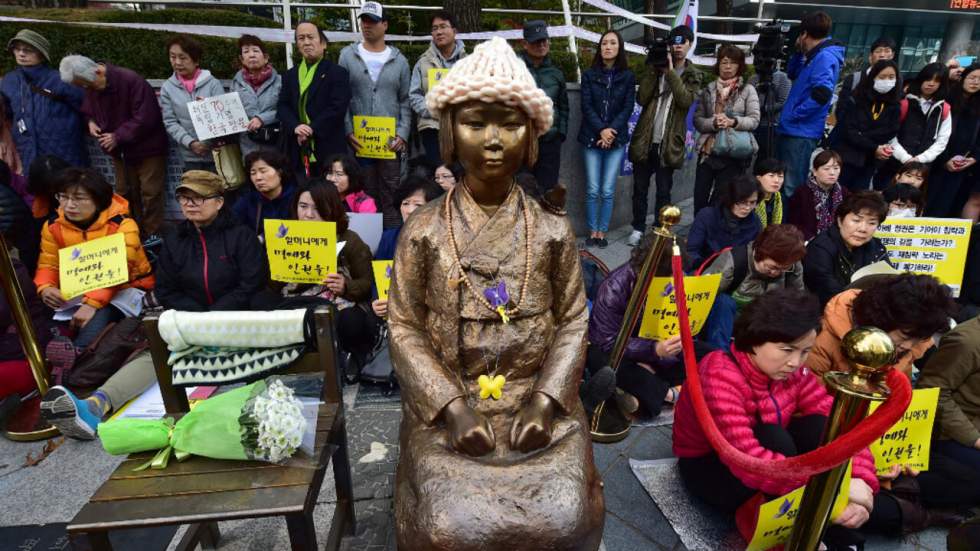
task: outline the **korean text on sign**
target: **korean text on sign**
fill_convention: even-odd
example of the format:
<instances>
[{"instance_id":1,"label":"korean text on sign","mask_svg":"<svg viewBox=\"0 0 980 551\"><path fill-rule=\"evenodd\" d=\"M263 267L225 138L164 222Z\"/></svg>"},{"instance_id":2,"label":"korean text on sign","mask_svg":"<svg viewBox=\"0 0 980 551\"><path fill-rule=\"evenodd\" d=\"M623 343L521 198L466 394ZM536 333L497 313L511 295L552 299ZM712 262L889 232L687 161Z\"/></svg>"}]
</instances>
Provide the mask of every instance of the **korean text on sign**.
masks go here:
<instances>
[{"instance_id":1,"label":"korean text on sign","mask_svg":"<svg viewBox=\"0 0 980 551\"><path fill-rule=\"evenodd\" d=\"M870 446L878 474L887 473L893 465L904 465L920 471L929 470L930 445L933 426L935 421L939 394L939 388L914 389L910 404L902 418ZM874 412L880 404L876 402L869 407L869 414Z\"/></svg>"},{"instance_id":2,"label":"korean text on sign","mask_svg":"<svg viewBox=\"0 0 980 551\"><path fill-rule=\"evenodd\" d=\"M187 106L198 140L206 140L218 137L245 132L249 121L237 91L188 103Z\"/></svg>"},{"instance_id":3,"label":"korean text on sign","mask_svg":"<svg viewBox=\"0 0 980 551\"><path fill-rule=\"evenodd\" d=\"M654 277L648 289L639 334L643 339L664 340L680 333L675 293L671 277ZM684 282L692 334L696 335L701 330L712 307L720 282L721 274L684 277Z\"/></svg>"},{"instance_id":4,"label":"korean text on sign","mask_svg":"<svg viewBox=\"0 0 980 551\"><path fill-rule=\"evenodd\" d=\"M388 300L388 293L391 284L393 261L385 260L372 262L374 276L379 300Z\"/></svg>"},{"instance_id":5,"label":"korean text on sign","mask_svg":"<svg viewBox=\"0 0 980 551\"><path fill-rule=\"evenodd\" d=\"M60 290L64 299L68 300L93 290L112 287L129 281L125 236L120 233L59 249L59 280Z\"/></svg>"},{"instance_id":6,"label":"korean text on sign","mask_svg":"<svg viewBox=\"0 0 980 551\"><path fill-rule=\"evenodd\" d=\"M887 248L890 261L898 270L930 275L934 276L952 289L954 296L959 296L971 230L971 221L967 220L934 218L887 218L875 234Z\"/></svg>"},{"instance_id":7,"label":"korean text on sign","mask_svg":"<svg viewBox=\"0 0 980 551\"><path fill-rule=\"evenodd\" d=\"M804 491L803 486L785 495L763 504L760 508L756 526L753 536L745 551L764 551L778 546L788 540L799 511L800 504ZM831 511L831 519L841 514L847 505L852 471L852 466L849 462Z\"/></svg>"},{"instance_id":8,"label":"korean text on sign","mask_svg":"<svg viewBox=\"0 0 980 551\"><path fill-rule=\"evenodd\" d=\"M266 219L264 223L266 245L272 280L291 283L322 283L328 274L337 272L336 233L336 224L332 222L281 220Z\"/></svg>"},{"instance_id":9,"label":"korean text on sign","mask_svg":"<svg viewBox=\"0 0 980 551\"><path fill-rule=\"evenodd\" d=\"M394 117L353 116L353 121L355 138L361 146L356 155L363 158L386 159L396 159L396 153L388 148L389 143L396 135L396 122Z\"/></svg>"}]
</instances>

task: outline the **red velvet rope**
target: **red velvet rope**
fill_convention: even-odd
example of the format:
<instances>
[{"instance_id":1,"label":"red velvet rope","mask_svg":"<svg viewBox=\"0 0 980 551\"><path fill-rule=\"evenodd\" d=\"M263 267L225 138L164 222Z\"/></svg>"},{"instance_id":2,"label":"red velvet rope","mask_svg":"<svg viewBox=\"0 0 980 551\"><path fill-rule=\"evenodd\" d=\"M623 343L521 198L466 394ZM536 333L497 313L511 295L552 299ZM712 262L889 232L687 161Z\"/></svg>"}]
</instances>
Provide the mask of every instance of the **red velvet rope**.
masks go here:
<instances>
[{"instance_id":1,"label":"red velvet rope","mask_svg":"<svg viewBox=\"0 0 980 551\"><path fill-rule=\"evenodd\" d=\"M700 424L712 446L726 464L776 479L793 480L823 472L842 464L882 435L904 414L911 400L911 388L907 376L894 369L888 369L886 381L892 393L882 406L852 429L830 443L805 454L771 461L753 457L732 446L720 432L706 404L695 357L684 288L681 258L675 251L672 261L673 278L683 347L686 375L685 391L689 393Z\"/></svg>"}]
</instances>

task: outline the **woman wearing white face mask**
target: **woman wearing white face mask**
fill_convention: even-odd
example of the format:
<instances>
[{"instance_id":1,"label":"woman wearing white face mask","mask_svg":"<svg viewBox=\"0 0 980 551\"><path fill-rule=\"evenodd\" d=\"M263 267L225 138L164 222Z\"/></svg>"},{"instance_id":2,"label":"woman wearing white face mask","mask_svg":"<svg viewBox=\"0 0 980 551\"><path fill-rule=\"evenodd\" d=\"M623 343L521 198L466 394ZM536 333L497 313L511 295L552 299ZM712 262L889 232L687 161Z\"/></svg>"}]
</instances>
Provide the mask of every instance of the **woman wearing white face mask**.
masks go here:
<instances>
[{"instance_id":1,"label":"woman wearing white face mask","mask_svg":"<svg viewBox=\"0 0 980 551\"><path fill-rule=\"evenodd\" d=\"M843 162L840 184L853 191L868 189L877 168L892 156L893 151L889 143L898 133L901 115L900 110L901 87L897 65L892 60L883 60L875 63L849 99L848 117L840 123L845 125L841 141L835 148L841 155Z\"/></svg>"}]
</instances>

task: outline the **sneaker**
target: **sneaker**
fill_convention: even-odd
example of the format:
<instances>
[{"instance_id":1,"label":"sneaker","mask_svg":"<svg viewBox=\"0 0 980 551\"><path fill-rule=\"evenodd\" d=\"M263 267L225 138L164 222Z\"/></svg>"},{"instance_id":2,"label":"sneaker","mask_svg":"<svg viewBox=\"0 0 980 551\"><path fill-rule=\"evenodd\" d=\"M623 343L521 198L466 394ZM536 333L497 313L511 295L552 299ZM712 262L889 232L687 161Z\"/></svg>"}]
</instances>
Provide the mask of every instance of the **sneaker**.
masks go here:
<instances>
[{"instance_id":1,"label":"sneaker","mask_svg":"<svg viewBox=\"0 0 980 551\"><path fill-rule=\"evenodd\" d=\"M142 241L142 245L144 249L153 248L158 246L162 244L163 240L159 234L154 233L148 236Z\"/></svg>"},{"instance_id":2,"label":"sneaker","mask_svg":"<svg viewBox=\"0 0 980 551\"><path fill-rule=\"evenodd\" d=\"M627 242L630 247L636 247L639 243L642 238L643 234L642 232L637 230L633 230L629 237Z\"/></svg>"},{"instance_id":3,"label":"sneaker","mask_svg":"<svg viewBox=\"0 0 980 551\"><path fill-rule=\"evenodd\" d=\"M587 248L595 246L597 240L596 239L592 237L588 237L587 239L586 237L585 243L584 243Z\"/></svg>"},{"instance_id":4,"label":"sneaker","mask_svg":"<svg viewBox=\"0 0 980 551\"><path fill-rule=\"evenodd\" d=\"M53 386L45 395L40 404L40 410L43 418L57 428L63 435L82 440L94 440L97 433L97 428L101 421L101 417L96 410L97 405L90 401L79 399L65 387L59 386Z\"/></svg>"},{"instance_id":5,"label":"sneaker","mask_svg":"<svg viewBox=\"0 0 980 551\"><path fill-rule=\"evenodd\" d=\"M608 247L608 240L605 238L600 238L595 240L597 248L604 249Z\"/></svg>"}]
</instances>

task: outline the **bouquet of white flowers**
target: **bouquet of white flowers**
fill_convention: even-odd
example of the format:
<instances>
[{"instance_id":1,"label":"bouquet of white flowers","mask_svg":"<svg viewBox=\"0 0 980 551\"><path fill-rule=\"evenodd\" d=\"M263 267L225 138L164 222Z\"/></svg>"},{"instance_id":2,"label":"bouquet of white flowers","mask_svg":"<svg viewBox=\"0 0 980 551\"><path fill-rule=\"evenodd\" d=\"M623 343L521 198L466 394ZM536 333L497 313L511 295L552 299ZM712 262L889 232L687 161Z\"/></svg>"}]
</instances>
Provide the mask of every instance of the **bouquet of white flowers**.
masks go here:
<instances>
[{"instance_id":1,"label":"bouquet of white flowers","mask_svg":"<svg viewBox=\"0 0 980 551\"><path fill-rule=\"evenodd\" d=\"M103 423L98 427L98 434L105 450L110 454L119 455L159 449L155 457L136 469L165 468L172 451L178 461L193 455L222 459L255 460L282 463L291 457L301 445L307 426L300 401L280 379L272 379L268 382L261 381L217 395L200 403L176 423L170 418L152 420L124 418Z\"/></svg>"}]
</instances>

